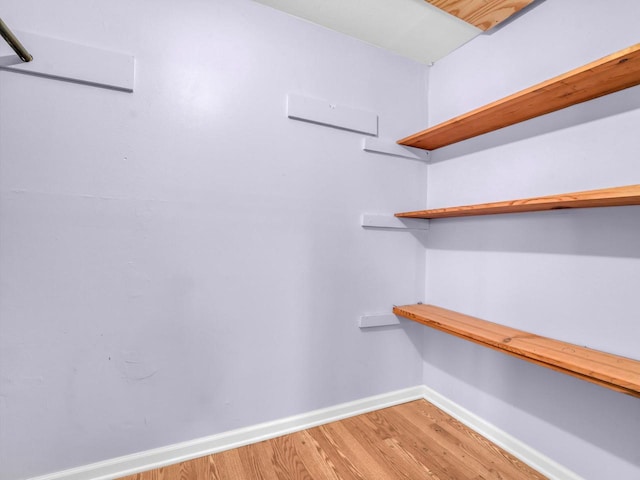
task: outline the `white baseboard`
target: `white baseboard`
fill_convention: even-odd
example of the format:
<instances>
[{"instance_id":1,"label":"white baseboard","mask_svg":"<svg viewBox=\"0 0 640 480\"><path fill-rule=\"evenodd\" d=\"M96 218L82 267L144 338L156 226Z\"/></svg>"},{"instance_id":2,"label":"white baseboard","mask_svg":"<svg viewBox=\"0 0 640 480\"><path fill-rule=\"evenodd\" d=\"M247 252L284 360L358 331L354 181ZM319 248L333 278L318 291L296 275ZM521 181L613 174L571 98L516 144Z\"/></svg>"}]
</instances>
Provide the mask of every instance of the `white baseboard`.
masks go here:
<instances>
[{"instance_id":1,"label":"white baseboard","mask_svg":"<svg viewBox=\"0 0 640 480\"><path fill-rule=\"evenodd\" d=\"M417 386L346 403L270 422L260 424L190 441L138 453L42 476L32 478L31 480L110 480L243 446L357 415L423 398L428 401L543 474L554 480L582 480L577 475L472 413L425 386Z\"/></svg>"},{"instance_id":2,"label":"white baseboard","mask_svg":"<svg viewBox=\"0 0 640 480\"><path fill-rule=\"evenodd\" d=\"M120 457L47 475L36 477L30 480L111 480L124 476L165 466L262 441L353 416L415 400L425 397L422 385L371 397L285 418L190 441Z\"/></svg>"},{"instance_id":3,"label":"white baseboard","mask_svg":"<svg viewBox=\"0 0 640 480\"><path fill-rule=\"evenodd\" d=\"M534 469L552 480L583 480L583 478L512 436L459 405L426 386L423 385L424 399L431 403L484 437L497 445Z\"/></svg>"}]
</instances>

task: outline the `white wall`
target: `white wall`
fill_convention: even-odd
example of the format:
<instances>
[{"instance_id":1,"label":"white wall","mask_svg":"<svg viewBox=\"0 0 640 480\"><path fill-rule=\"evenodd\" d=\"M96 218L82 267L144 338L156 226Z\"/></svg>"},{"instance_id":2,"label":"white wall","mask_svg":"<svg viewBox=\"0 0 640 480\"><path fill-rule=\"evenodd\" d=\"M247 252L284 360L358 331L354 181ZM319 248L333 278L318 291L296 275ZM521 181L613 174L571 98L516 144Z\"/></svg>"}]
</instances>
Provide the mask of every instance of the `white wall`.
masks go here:
<instances>
[{"instance_id":1,"label":"white wall","mask_svg":"<svg viewBox=\"0 0 640 480\"><path fill-rule=\"evenodd\" d=\"M14 29L136 55L136 92L129 94L0 71L0 478L20 479L295 414L421 383L421 327L412 323L365 333L356 328L359 314L388 312L393 304L419 301L424 288L424 245L410 233L364 231L359 225L360 213L402 211L425 204L426 165L361 151L362 135L286 119L285 94L295 92L379 113L379 136L394 139L421 128L426 119L426 68L353 39L317 27L247 0L136 1L0 0L1 16Z\"/></svg>"},{"instance_id":2,"label":"white wall","mask_svg":"<svg viewBox=\"0 0 640 480\"><path fill-rule=\"evenodd\" d=\"M540 334L638 359L640 332L640 206L432 221L427 250L427 301L482 318ZM640 478L640 400L527 363L431 330L425 338L423 382L587 478ZM433 208L640 183L640 86L434 152L428 180L428 204ZM472 41L431 68L429 110L432 125L639 42L640 3L633 0L604 1L561 0L544 2L508 26Z\"/></svg>"}]
</instances>

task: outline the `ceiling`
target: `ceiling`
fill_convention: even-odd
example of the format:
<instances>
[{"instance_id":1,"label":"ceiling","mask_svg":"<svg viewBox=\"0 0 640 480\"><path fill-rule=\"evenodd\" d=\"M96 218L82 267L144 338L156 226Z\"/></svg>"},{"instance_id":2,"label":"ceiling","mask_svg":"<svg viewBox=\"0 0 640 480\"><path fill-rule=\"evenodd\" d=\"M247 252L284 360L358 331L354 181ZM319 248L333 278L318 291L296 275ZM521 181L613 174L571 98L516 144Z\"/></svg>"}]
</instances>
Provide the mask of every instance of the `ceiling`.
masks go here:
<instances>
[{"instance_id":1,"label":"ceiling","mask_svg":"<svg viewBox=\"0 0 640 480\"><path fill-rule=\"evenodd\" d=\"M534 1L531 0L264 0L255 0L261 3L334 30L354 37L422 63L431 64L480 34L498 24Z\"/></svg>"}]
</instances>

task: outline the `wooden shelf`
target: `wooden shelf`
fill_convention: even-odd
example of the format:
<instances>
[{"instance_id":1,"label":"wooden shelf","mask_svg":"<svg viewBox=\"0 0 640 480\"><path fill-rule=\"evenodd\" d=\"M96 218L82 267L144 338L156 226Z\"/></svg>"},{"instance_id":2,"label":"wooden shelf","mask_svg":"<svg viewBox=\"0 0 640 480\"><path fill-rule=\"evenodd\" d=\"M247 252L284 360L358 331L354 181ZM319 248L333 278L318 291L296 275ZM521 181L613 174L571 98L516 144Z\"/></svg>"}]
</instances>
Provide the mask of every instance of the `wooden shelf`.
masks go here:
<instances>
[{"instance_id":1,"label":"wooden shelf","mask_svg":"<svg viewBox=\"0 0 640 480\"><path fill-rule=\"evenodd\" d=\"M484 31L492 28L504 21L525 7L532 3L533 0L493 0L488 2L487 0L468 0L464 2L457 0L426 0L427 2L456 17Z\"/></svg>"},{"instance_id":2,"label":"wooden shelf","mask_svg":"<svg viewBox=\"0 0 640 480\"><path fill-rule=\"evenodd\" d=\"M525 332L431 305L416 304L393 308L395 314L447 333L572 376L624 393L640 398L640 361L602 352Z\"/></svg>"},{"instance_id":3,"label":"wooden shelf","mask_svg":"<svg viewBox=\"0 0 640 480\"><path fill-rule=\"evenodd\" d=\"M489 203L398 213L395 217L431 219L453 217L473 216L497 214L531 212L559 209L604 207L617 206L640 205L640 185L626 186L538 197Z\"/></svg>"},{"instance_id":4,"label":"wooden shelf","mask_svg":"<svg viewBox=\"0 0 640 480\"><path fill-rule=\"evenodd\" d=\"M427 129L398 141L402 145L431 150L458 142L564 108L640 84L640 43L591 63L482 107Z\"/></svg>"}]
</instances>

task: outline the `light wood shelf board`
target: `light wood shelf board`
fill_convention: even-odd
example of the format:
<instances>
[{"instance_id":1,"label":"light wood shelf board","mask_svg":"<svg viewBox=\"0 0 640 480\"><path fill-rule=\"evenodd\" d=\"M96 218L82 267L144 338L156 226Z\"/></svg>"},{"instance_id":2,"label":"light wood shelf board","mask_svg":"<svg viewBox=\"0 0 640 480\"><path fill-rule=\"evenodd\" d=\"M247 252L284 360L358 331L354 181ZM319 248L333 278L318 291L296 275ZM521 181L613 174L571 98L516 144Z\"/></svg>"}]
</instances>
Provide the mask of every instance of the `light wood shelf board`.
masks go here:
<instances>
[{"instance_id":1,"label":"light wood shelf board","mask_svg":"<svg viewBox=\"0 0 640 480\"><path fill-rule=\"evenodd\" d=\"M432 150L496 130L602 96L640 84L640 43L632 46L534 86L402 139L397 142L402 145Z\"/></svg>"},{"instance_id":2,"label":"light wood shelf board","mask_svg":"<svg viewBox=\"0 0 640 480\"><path fill-rule=\"evenodd\" d=\"M640 361L548 338L459 313L432 305L419 304L394 307L394 313L427 326L551 369L627 394L640 398Z\"/></svg>"},{"instance_id":3,"label":"light wood shelf board","mask_svg":"<svg viewBox=\"0 0 640 480\"><path fill-rule=\"evenodd\" d=\"M529 198L480 204L451 207L408 212L397 213L396 216L402 218L414 218L431 219L498 214L532 212L558 209L579 208L589 208L619 206L640 205L640 185L625 186Z\"/></svg>"},{"instance_id":4,"label":"light wood shelf board","mask_svg":"<svg viewBox=\"0 0 640 480\"><path fill-rule=\"evenodd\" d=\"M484 31L485 31L499 24L533 2L533 0L426 0L427 2L456 17Z\"/></svg>"}]
</instances>

